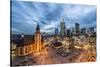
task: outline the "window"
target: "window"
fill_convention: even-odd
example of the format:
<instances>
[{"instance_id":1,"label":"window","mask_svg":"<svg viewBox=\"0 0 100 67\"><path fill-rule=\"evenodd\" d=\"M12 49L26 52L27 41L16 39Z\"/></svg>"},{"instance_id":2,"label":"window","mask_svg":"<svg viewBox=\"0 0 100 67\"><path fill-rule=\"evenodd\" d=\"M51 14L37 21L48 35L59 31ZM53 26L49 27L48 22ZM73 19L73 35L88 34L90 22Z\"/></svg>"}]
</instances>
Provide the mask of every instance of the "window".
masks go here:
<instances>
[{"instance_id":1,"label":"window","mask_svg":"<svg viewBox=\"0 0 100 67\"><path fill-rule=\"evenodd\" d=\"M27 55L28 53L28 46L24 46L24 55Z\"/></svg>"},{"instance_id":2,"label":"window","mask_svg":"<svg viewBox=\"0 0 100 67\"><path fill-rule=\"evenodd\" d=\"M29 45L28 49L29 47L29 53L32 53L32 45Z\"/></svg>"},{"instance_id":3,"label":"window","mask_svg":"<svg viewBox=\"0 0 100 67\"><path fill-rule=\"evenodd\" d=\"M23 47L18 47L18 56L22 56L23 54Z\"/></svg>"}]
</instances>

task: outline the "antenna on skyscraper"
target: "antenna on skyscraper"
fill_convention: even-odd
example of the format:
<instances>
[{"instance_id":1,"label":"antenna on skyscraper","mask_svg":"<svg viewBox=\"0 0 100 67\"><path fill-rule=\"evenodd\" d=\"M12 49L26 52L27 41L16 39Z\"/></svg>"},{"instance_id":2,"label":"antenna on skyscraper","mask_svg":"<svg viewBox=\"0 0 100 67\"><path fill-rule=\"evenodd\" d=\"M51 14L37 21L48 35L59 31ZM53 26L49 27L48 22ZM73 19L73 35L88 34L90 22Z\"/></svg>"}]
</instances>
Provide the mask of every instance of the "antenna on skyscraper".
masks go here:
<instances>
[{"instance_id":1,"label":"antenna on skyscraper","mask_svg":"<svg viewBox=\"0 0 100 67\"><path fill-rule=\"evenodd\" d=\"M62 17L61 22L64 22L64 17Z\"/></svg>"}]
</instances>

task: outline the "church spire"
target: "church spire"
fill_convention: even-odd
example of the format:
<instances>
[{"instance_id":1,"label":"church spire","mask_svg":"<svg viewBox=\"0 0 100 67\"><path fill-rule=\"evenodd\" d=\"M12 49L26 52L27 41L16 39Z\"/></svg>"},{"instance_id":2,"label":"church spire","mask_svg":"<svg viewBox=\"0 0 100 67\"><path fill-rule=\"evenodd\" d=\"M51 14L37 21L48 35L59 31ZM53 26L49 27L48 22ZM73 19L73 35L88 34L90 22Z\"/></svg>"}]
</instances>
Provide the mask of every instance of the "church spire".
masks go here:
<instances>
[{"instance_id":1,"label":"church spire","mask_svg":"<svg viewBox=\"0 0 100 67\"><path fill-rule=\"evenodd\" d=\"M37 22L36 32L40 32L40 28L38 23Z\"/></svg>"}]
</instances>

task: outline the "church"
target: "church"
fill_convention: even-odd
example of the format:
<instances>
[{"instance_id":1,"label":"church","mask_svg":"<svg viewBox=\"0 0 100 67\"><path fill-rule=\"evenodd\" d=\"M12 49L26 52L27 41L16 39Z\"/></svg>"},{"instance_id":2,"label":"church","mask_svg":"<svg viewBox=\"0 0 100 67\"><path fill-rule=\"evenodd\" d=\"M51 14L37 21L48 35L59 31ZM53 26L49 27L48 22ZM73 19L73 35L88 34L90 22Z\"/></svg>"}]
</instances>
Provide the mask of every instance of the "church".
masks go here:
<instances>
[{"instance_id":1,"label":"church","mask_svg":"<svg viewBox=\"0 0 100 67\"><path fill-rule=\"evenodd\" d=\"M24 56L34 53L40 52L43 48L44 47L43 42L42 35L41 34L39 25L37 23L36 32L35 31L34 36L32 35L33 36L29 35L26 35L22 34L20 38L17 40L15 40L16 42L13 41L11 47L11 55L13 55L14 54L14 50L15 52L15 56ZM16 47L15 49L13 49L13 45L15 47L14 45L16 45Z\"/></svg>"}]
</instances>

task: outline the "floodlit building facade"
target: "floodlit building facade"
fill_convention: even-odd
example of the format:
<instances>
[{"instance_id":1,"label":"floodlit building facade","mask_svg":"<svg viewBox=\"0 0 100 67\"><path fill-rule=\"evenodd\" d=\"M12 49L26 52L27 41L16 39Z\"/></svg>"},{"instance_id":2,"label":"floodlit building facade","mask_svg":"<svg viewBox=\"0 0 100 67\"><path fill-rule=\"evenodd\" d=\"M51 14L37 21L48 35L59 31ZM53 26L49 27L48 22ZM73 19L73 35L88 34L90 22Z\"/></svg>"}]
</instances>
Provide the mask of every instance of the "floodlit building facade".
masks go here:
<instances>
[{"instance_id":1,"label":"floodlit building facade","mask_svg":"<svg viewBox=\"0 0 100 67\"><path fill-rule=\"evenodd\" d=\"M37 52L40 52L43 49L44 46L43 46L43 39L42 39L42 36L40 31L40 28L38 24L36 29L36 31L34 35L34 40L32 36L29 37L29 36L27 37L24 36L24 34L22 34L19 40L17 40L17 45L16 45L16 56L26 56L26 55L32 54L32 53L37 53ZM31 43L29 43L31 41ZM13 47L12 45L11 47ZM27 38L25 39L25 38ZM25 43L25 42L27 42ZM28 38L29 38L29 39ZM27 44L26 44L27 43Z\"/></svg>"}]
</instances>

